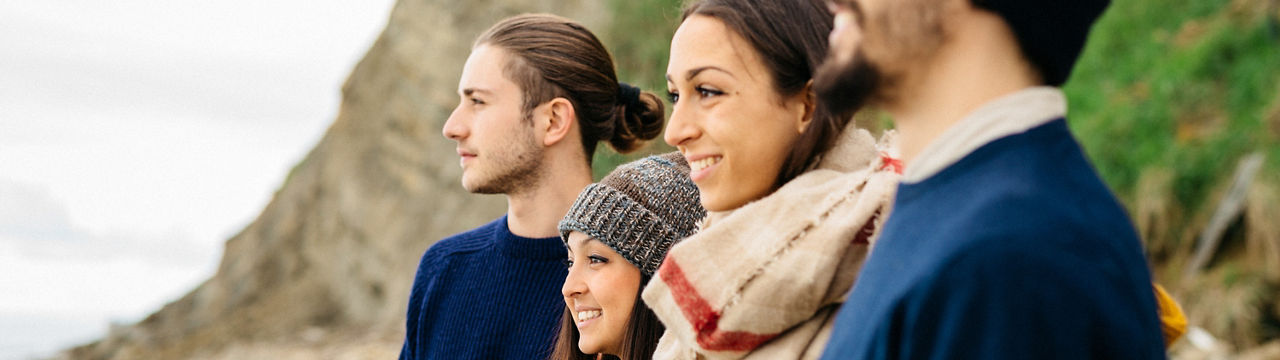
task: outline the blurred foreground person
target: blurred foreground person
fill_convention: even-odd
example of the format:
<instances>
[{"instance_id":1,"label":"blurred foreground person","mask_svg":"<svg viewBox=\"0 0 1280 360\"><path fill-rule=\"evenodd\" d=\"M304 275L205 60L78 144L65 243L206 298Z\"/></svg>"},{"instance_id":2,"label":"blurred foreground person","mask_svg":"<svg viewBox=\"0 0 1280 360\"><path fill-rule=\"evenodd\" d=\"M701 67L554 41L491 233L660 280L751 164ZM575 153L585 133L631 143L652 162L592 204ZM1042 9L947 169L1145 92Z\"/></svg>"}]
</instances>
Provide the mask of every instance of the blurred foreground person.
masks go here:
<instances>
[{"instance_id":1,"label":"blurred foreground person","mask_svg":"<svg viewBox=\"0 0 1280 360\"><path fill-rule=\"evenodd\" d=\"M617 82L611 57L593 34L574 21L550 15L521 15L501 21L478 38L463 70L458 88L461 101L444 126L443 134L458 143L457 152L461 159L463 187L474 193L506 195L508 214L486 225L439 241L423 254L408 303L406 335L400 359L518 359L545 358L550 351L563 304L558 290L565 277L564 248L556 226L577 196L592 181L590 161L598 142L607 141L618 151L627 152L662 132L663 108L657 96Z\"/></svg>"},{"instance_id":2,"label":"blurred foreground person","mask_svg":"<svg viewBox=\"0 0 1280 360\"><path fill-rule=\"evenodd\" d=\"M1126 213L1095 172L1066 125L1066 99L1058 88L1068 77L1092 25L1108 4L1105 0L1063 2L1032 0L843 0L834 4L836 25L831 35L831 54L814 80L823 104L835 111L849 111L869 102L891 113L900 136L898 145L907 166L887 224L838 318L824 359L1085 359L1149 359L1165 357L1153 288L1141 245Z\"/></svg>"},{"instance_id":3,"label":"blurred foreground person","mask_svg":"<svg viewBox=\"0 0 1280 360\"><path fill-rule=\"evenodd\" d=\"M696 223L706 215L699 201L698 190L689 177L689 167L679 152L645 158L619 167L599 182L585 188L559 226L567 249L569 273L562 288L565 304L556 348L551 360L594 359L598 353L607 359L651 359L664 327L651 310L642 303L640 294L674 243L696 231Z\"/></svg>"},{"instance_id":4,"label":"blurred foreground person","mask_svg":"<svg viewBox=\"0 0 1280 360\"><path fill-rule=\"evenodd\" d=\"M673 110L664 138L685 156L708 216L696 234L674 245L642 296L667 328L655 352L655 359L812 359L820 356L835 317L883 220L897 176L877 149L877 143L870 133L853 125L847 115L826 112L817 106L811 83L813 72L826 56L830 16L821 0L709 0L692 2L672 40L667 77Z\"/></svg>"}]
</instances>

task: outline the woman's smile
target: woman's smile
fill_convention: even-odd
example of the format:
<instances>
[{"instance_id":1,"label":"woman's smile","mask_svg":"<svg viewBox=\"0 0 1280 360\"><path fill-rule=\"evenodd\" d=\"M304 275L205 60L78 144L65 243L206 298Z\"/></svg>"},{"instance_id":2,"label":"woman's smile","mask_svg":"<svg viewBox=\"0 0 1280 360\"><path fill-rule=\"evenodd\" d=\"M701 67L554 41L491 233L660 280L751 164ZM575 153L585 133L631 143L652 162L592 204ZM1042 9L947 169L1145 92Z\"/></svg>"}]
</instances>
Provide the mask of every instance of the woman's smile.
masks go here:
<instances>
[{"instance_id":1,"label":"woman's smile","mask_svg":"<svg viewBox=\"0 0 1280 360\"><path fill-rule=\"evenodd\" d=\"M691 168L690 177L695 183L710 176L711 173L724 157L719 155L708 156L702 155L697 155L693 156L688 156L687 158Z\"/></svg>"},{"instance_id":2,"label":"woman's smile","mask_svg":"<svg viewBox=\"0 0 1280 360\"><path fill-rule=\"evenodd\" d=\"M580 329L592 323L596 319L603 315L603 310L579 310L576 317L577 319L577 324Z\"/></svg>"},{"instance_id":3,"label":"woman's smile","mask_svg":"<svg viewBox=\"0 0 1280 360\"><path fill-rule=\"evenodd\" d=\"M562 289L567 311L572 315L573 321L580 334L578 346L582 352L590 354L598 353L615 354L621 349L622 340L627 328L627 323L637 300L641 278L640 270L607 245L580 232L572 231L566 243L569 248L567 261L569 272Z\"/></svg>"}]
</instances>

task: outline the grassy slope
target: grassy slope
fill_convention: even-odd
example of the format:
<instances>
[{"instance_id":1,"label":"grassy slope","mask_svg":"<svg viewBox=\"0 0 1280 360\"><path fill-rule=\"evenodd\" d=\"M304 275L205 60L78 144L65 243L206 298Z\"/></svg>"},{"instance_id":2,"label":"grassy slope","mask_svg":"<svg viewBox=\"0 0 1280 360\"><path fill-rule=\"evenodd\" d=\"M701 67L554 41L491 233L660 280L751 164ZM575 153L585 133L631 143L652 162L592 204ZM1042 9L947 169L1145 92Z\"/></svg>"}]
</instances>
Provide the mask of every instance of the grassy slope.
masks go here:
<instances>
[{"instance_id":1,"label":"grassy slope","mask_svg":"<svg viewBox=\"0 0 1280 360\"><path fill-rule=\"evenodd\" d=\"M1097 26L1071 81L1064 87L1069 97L1072 126L1106 181L1124 198L1130 201L1142 170L1155 167L1173 170L1173 195L1183 209L1199 209L1212 186L1231 175L1241 155L1260 149L1268 155L1267 173L1274 174L1280 165L1280 119L1275 118L1280 102L1280 40L1266 16L1274 1L1177 0L1161 1L1116 0ZM1278 10L1272 7L1269 13L1273 17Z\"/></svg>"}]
</instances>

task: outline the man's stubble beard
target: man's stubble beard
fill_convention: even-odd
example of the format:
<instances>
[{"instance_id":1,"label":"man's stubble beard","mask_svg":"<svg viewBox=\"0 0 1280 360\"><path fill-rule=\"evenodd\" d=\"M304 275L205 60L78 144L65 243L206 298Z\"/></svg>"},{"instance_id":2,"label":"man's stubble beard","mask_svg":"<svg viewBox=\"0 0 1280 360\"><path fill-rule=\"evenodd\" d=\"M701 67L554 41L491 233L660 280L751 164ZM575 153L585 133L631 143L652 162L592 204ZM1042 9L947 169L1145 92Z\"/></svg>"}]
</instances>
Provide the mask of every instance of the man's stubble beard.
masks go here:
<instances>
[{"instance_id":1,"label":"man's stubble beard","mask_svg":"<svg viewBox=\"0 0 1280 360\"><path fill-rule=\"evenodd\" d=\"M531 131L524 131L519 140L510 144L518 148L503 152L498 158L492 158L489 168L492 172L472 186L465 186L469 192L480 194L512 194L522 192L537 186L543 171L543 157L545 149L538 144L534 138Z\"/></svg>"}]
</instances>

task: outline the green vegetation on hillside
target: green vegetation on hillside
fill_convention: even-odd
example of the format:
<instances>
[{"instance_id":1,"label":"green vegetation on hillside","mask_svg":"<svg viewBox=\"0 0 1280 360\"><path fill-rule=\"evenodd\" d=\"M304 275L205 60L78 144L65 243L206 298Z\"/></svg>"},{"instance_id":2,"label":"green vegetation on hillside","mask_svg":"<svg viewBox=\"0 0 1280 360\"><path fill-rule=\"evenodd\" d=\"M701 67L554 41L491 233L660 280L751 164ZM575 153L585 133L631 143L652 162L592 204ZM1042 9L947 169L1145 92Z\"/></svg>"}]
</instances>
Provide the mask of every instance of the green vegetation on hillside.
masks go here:
<instances>
[{"instance_id":1,"label":"green vegetation on hillside","mask_svg":"<svg viewBox=\"0 0 1280 360\"><path fill-rule=\"evenodd\" d=\"M1280 168L1280 97L1280 41L1275 30L1276 2L1268 0L1189 0L1155 1L1122 0L1114 2L1106 15L1098 22L1085 52L1065 90L1070 100L1070 117L1074 130L1108 184L1127 200L1131 200L1142 171L1155 167L1174 171L1173 188L1178 203L1185 209L1201 208L1210 188L1234 171L1237 160L1250 151L1265 151L1269 161L1266 174Z\"/></svg>"}]
</instances>

